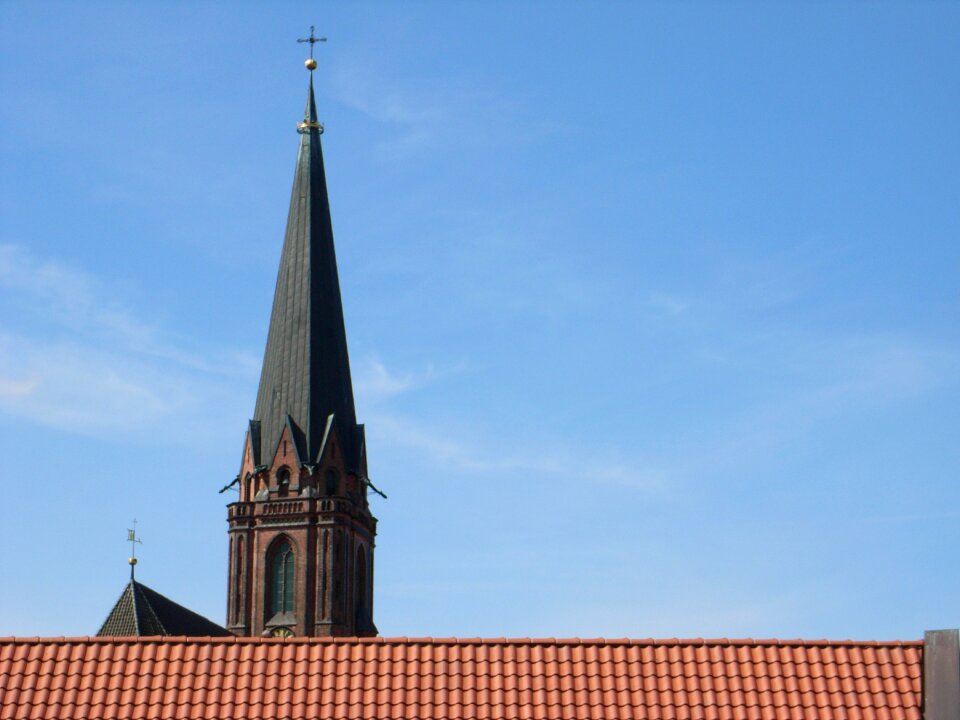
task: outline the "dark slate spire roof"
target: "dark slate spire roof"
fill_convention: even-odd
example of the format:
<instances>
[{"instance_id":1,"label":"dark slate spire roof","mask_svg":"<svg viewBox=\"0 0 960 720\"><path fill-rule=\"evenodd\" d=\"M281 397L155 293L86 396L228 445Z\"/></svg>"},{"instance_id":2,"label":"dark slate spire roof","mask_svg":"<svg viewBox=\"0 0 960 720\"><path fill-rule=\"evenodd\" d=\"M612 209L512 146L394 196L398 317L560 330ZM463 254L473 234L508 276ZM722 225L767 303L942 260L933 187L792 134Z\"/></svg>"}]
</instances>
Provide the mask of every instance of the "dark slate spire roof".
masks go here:
<instances>
[{"instance_id":1,"label":"dark slate spire roof","mask_svg":"<svg viewBox=\"0 0 960 720\"><path fill-rule=\"evenodd\" d=\"M321 128L318 122L311 75L304 121L299 127L301 136L286 231L276 286L274 301L253 421L259 424L262 462L270 463L289 416L297 435L295 441L303 464L316 462L323 440L328 418L333 413L348 469L359 470L359 442L325 174L320 140Z\"/></svg>"},{"instance_id":2,"label":"dark slate spire roof","mask_svg":"<svg viewBox=\"0 0 960 720\"><path fill-rule=\"evenodd\" d=\"M163 635L184 636L228 636L232 634L224 628L178 604L153 590L131 579L106 620L98 632L96 636L159 636Z\"/></svg>"}]
</instances>

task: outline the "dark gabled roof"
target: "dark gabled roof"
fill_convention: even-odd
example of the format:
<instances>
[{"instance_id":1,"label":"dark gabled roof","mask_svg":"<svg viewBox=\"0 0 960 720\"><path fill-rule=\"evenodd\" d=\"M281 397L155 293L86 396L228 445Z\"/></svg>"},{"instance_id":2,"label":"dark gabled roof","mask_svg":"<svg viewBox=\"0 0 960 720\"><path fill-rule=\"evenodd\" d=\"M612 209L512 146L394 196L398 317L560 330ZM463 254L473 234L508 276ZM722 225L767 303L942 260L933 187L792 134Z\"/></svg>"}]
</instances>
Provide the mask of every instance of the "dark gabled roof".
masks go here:
<instances>
[{"instance_id":1,"label":"dark gabled roof","mask_svg":"<svg viewBox=\"0 0 960 720\"><path fill-rule=\"evenodd\" d=\"M163 635L216 637L232 635L226 629L175 602L135 580L131 580L126 587L97 634L101 637L108 636L126 637L131 636L159 636Z\"/></svg>"},{"instance_id":2,"label":"dark gabled roof","mask_svg":"<svg viewBox=\"0 0 960 720\"><path fill-rule=\"evenodd\" d=\"M259 423L259 455L264 463L270 463L289 415L295 428L302 434L302 463L317 462L327 418L334 414L348 470L359 470L356 419L329 205L312 79L311 75L304 121L300 126L301 137L286 230L254 416Z\"/></svg>"}]
</instances>

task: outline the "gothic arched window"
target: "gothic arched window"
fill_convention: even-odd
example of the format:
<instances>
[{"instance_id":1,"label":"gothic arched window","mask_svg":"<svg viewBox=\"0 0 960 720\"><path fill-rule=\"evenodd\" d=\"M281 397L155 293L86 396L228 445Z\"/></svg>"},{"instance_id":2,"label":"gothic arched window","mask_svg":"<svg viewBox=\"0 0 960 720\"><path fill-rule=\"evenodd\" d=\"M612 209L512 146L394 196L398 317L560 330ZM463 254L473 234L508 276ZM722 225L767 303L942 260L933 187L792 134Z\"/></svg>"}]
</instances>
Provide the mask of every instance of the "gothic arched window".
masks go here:
<instances>
[{"instance_id":1,"label":"gothic arched window","mask_svg":"<svg viewBox=\"0 0 960 720\"><path fill-rule=\"evenodd\" d=\"M293 611L294 593L294 555L289 541L283 540L273 553L269 567L270 591L270 613L274 615Z\"/></svg>"}]
</instances>

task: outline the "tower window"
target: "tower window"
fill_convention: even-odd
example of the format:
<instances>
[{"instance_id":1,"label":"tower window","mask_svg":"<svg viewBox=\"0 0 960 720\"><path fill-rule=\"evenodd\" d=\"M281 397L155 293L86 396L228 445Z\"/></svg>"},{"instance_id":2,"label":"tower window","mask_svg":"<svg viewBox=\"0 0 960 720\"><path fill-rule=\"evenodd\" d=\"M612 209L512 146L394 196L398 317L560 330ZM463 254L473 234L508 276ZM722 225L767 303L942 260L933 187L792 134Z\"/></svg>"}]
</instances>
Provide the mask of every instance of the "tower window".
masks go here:
<instances>
[{"instance_id":1,"label":"tower window","mask_svg":"<svg viewBox=\"0 0 960 720\"><path fill-rule=\"evenodd\" d=\"M331 469L326 472L325 479L325 491L327 496L335 495L337 492L337 475L335 471Z\"/></svg>"},{"instance_id":2,"label":"tower window","mask_svg":"<svg viewBox=\"0 0 960 720\"><path fill-rule=\"evenodd\" d=\"M355 602L355 631L359 634L366 634L373 626L368 599L369 594L368 587L367 562L366 549L360 544L357 548L356 571L356 590L357 596Z\"/></svg>"},{"instance_id":3,"label":"tower window","mask_svg":"<svg viewBox=\"0 0 960 720\"><path fill-rule=\"evenodd\" d=\"M276 477L277 477L278 492L279 496L284 497L288 495L290 479L290 471L286 468L281 468L277 473Z\"/></svg>"},{"instance_id":4,"label":"tower window","mask_svg":"<svg viewBox=\"0 0 960 720\"><path fill-rule=\"evenodd\" d=\"M367 583L366 554L363 546L361 544L357 549L356 573L357 581L357 608L362 612L366 612L367 598Z\"/></svg>"},{"instance_id":5,"label":"tower window","mask_svg":"<svg viewBox=\"0 0 960 720\"><path fill-rule=\"evenodd\" d=\"M272 615L293 611L294 589L294 556L289 541L284 541L275 549L270 566L270 606Z\"/></svg>"},{"instance_id":6,"label":"tower window","mask_svg":"<svg viewBox=\"0 0 960 720\"><path fill-rule=\"evenodd\" d=\"M238 537L236 541L236 562L234 574L235 585L234 598L234 623L241 623L243 609L242 605L243 587L243 561L244 541L243 537Z\"/></svg>"}]
</instances>

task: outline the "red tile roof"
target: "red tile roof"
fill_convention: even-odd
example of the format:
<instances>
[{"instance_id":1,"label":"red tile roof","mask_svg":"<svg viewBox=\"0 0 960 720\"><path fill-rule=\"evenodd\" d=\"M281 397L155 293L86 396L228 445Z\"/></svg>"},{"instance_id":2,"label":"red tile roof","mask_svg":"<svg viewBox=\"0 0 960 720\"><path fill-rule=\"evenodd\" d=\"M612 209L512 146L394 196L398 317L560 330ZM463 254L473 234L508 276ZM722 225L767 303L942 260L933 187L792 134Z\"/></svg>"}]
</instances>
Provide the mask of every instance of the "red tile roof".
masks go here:
<instances>
[{"instance_id":1,"label":"red tile roof","mask_svg":"<svg viewBox=\"0 0 960 720\"><path fill-rule=\"evenodd\" d=\"M0 638L0 718L172 719L185 718L308 718L579 719L722 720L920 720L922 642L853 642L752 640L654 640L356 639L161 638Z\"/></svg>"}]
</instances>

